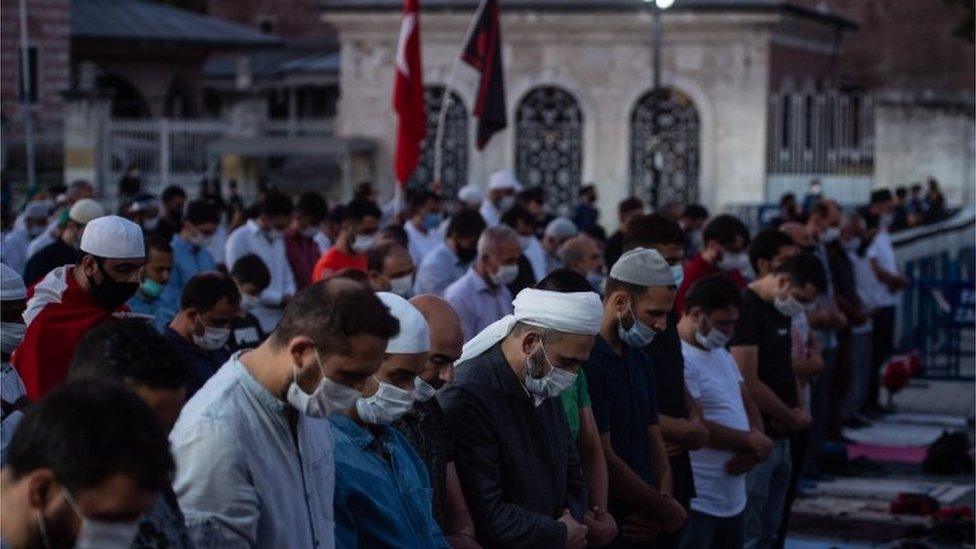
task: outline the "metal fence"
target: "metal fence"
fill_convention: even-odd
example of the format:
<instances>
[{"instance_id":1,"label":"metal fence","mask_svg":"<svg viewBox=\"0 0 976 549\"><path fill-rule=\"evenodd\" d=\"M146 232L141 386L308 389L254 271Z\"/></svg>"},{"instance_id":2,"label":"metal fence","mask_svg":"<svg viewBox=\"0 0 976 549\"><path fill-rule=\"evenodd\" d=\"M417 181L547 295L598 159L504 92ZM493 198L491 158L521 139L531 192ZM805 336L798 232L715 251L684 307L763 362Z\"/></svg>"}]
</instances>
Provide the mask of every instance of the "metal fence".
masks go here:
<instances>
[{"instance_id":1,"label":"metal fence","mask_svg":"<svg viewBox=\"0 0 976 549\"><path fill-rule=\"evenodd\" d=\"M769 97L767 173L775 174L872 175L874 166L874 103L871 95L862 92L833 90L811 91L780 90Z\"/></svg>"},{"instance_id":2,"label":"metal fence","mask_svg":"<svg viewBox=\"0 0 976 549\"><path fill-rule=\"evenodd\" d=\"M278 137L289 136L327 137L333 135L333 121L330 119L269 119L264 124L264 134L268 136Z\"/></svg>"},{"instance_id":3,"label":"metal fence","mask_svg":"<svg viewBox=\"0 0 976 549\"><path fill-rule=\"evenodd\" d=\"M63 132L59 129L55 131L37 133L34 137L34 164L36 180L43 186L48 184L59 183L63 182L64 159ZM21 197L25 191L28 185L26 141L22 135L8 135L3 136L3 171L5 175L13 184L13 190Z\"/></svg>"}]
</instances>

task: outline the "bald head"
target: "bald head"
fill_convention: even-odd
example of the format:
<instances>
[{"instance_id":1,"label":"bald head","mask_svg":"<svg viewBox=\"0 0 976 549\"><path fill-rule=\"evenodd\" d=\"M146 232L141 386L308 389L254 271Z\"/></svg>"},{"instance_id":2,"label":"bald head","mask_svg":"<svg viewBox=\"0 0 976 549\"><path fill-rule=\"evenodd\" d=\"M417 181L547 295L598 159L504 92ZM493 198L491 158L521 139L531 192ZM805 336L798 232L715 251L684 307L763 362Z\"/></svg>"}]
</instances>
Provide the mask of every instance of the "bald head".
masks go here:
<instances>
[{"instance_id":1,"label":"bald head","mask_svg":"<svg viewBox=\"0 0 976 549\"><path fill-rule=\"evenodd\" d=\"M780 230L791 237L798 246L806 248L814 245L812 237L807 231L805 226L797 222L788 222L780 225Z\"/></svg>"},{"instance_id":2,"label":"bald head","mask_svg":"<svg viewBox=\"0 0 976 549\"><path fill-rule=\"evenodd\" d=\"M565 267L585 276L591 273L602 273L603 269L603 257L599 247L595 240L584 234L572 238L566 241L560 249L562 260Z\"/></svg>"},{"instance_id":3,"label":"bald head","mask_svg":"<svg viewBox=\"0 0 976 549\"><path fill-rule=\"evenodd\" d=\"M437 387L446 382L450 382L453 376L453 363L460 357L463 343L463 334L459 318L457 314L445 299L429 294L422 294L412 298L408 301L420 311L428 324L430 336L430 348L427 365L420 377L432 385Z\"/></svg>"}]
</instances>

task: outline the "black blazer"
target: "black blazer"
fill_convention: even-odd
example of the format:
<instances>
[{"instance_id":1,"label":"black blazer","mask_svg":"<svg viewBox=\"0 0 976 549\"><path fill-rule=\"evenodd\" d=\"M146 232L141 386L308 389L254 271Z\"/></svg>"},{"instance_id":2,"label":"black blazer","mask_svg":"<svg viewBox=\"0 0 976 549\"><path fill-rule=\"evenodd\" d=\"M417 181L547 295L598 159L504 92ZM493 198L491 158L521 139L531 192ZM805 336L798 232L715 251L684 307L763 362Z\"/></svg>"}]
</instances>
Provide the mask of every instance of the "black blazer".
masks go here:
<instances>
[{"instance_id":1,"label":"black blazer","mask_svg":"<svg viewBox=\"0 0 976 549\"><path fill-rule=\"evenodd\" d=\"M453 380L438 397L455 437L454 456L460 483L475 523L478 542L487 547L565 547L566 528L557 521L566 508L581 523L587 507L585 484L575 443L571 437L560 399L551 397L537 407L507 363L498 344L485 353L458 366Z\"/></svg>"}]
</instances>

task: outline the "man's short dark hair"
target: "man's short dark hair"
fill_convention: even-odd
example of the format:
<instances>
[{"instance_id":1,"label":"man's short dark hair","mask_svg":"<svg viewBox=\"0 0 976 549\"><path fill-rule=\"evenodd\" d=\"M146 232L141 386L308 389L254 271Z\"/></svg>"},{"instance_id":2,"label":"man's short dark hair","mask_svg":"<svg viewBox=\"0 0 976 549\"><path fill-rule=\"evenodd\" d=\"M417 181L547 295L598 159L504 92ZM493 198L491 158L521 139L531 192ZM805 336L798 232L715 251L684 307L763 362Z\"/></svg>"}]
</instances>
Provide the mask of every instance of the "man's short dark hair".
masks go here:
<instances>
[{"instance_id":1,"label":"man's short dark hair","mask_svg":"<svg viewBox=\"0 0 976 549\"><path fill-rule=\"evenodd\" d=\"M753 269L758 273L758 260L763 259L771 262L779 253L782 248L796 245L789 235L777 229L769 228L759 232L752 241L748 249L748 256Z\"/></svg>"},{"instance_id":2,"label":"man's short dark hair","mask_svg":"<svg viewBox=\"0 0 976 549\"><path fill-rule=\"evenodd\" d=\"M800 253L786 259L775 269L775 273L786 274L793 285L802 288L811 283L820 293L826 292L828 284L827 277L822 261L811 253Z\"/></svg>"},{"instance_id":3,"label":"man's short dark hair","mask_svg":"<svg viewBox=\"0 0 976 549\"><path fill-rule=\"evenodd\" d=\"M476 211L465 208L454 214L449 220L446 231L447 238L470 238L477 239L486 227L486 223L480 214Z\"/></svg>"},{"instance_id":4,"label":"man's short dark hair","mask_svg":"<svg viewBox=\"0 0 976 549\"><path fill-rule=\"evenodd\" d=\"M870 197L870 204L875 204L892 200L892 194L889 188L882 188L881 189L877 189L871 192Z\"/></svg>"},{"instance_id":5,"label":"man's short dark hair","mask_svg":"<svg viewBox=\"0 0 976 549\"><path fill-rule=\"evenodd\" d=\"M544 188L540 187L530 187L518 192L516 196L516 202L522 204L529 202L536 202L541 204L545 202L546 196Z\"/></svg>"},{"instance_id":6,"label":"man's short dark hair","mask_svg":"<svg viewBox=\"0 0 976 549\"><path fill-rule=\"evenodd\" d=\"M168 241L158 234L152 233L145 238L145 246L146 250L155 250L164 253L173 253L172 247L169 241Z\"/></svg>"},{"instance_id":7,"label":"man's short dark hair","mask_svg":"<svg viewBox=\"0 0 976 549\"><path fill-rule=\"evenodd\" d=\"M358 198L353 200L344 208L342 217L343 221L349 220L356 223L360 222L367 217L375 217L378 221L382 216L381 210L372 202L363 198Z\"/></svg>"},{"instance_id":8,"label":"man's short dark hair","mask_svg":"<svg viewBox=\"0 0 976 549\"><path fill-rule=\"evenodd\" d=\"M655 245L664 244L684 245L684 233L677 222L658 214L643 214L634 216L630 219L624 231L624 240L623 247L624 251L638 247L651 248Z\"/></svg>"},{"instance_id":9,"label":"man's short dark hair","mask_svg":"<svg viewBox=\"0 0 976 549\"><path fill-rule=\"evenodd\" d=\"M370 249L367 253L367 268L369 271L382 272L385 259L395 248L405 249L400 243L393 241L385 241Z\"/></svg>"},{"instance_id":10,"label":"man's short dark hair","mask_svg":"<svg viewBox=\"0 0 976 549\"><path fill-rule=\"evenodd\" d=\"M516 204L503 213L500 218L501 223L515 229L520 221L535 228L537 220L533 214L523 206L519 204Z\"/></svg>"},{"instance_id":11,"label":"man's short dark hair","mask_svg":"<svg viewBox=\"0 0 976 549\"><path fill-rule=\"evenodd\" d=\"M732 306L740 309L743 301L742 293L731 279L723 273L706 276L693 283L688 290L685 299L683 312L689 312L696 307L700 307L707 313Z\"/></svg>"},{"instance_id":12,"label":"man's short dark hair","mask_svg":"<svg viewBox=\"0 0 976 549\"><path fill-rule=\"evenodd\" d=\"M711 219L706 225L703 232L703 242L706 243L711 240L716 240L721 246L728 247L734 245L736 236L742 236L744 246L748 246L750 242L750 236L747 227L737 218L731 215L725 214L721 214Z\"/></svg>"},{"instance_id":13,"label":"man's short dark hair","mask_svg":"<svg viewBox=\"0 0 976 549\"><path fill-rule=\"evenodd\" d=\"M830 216L832 202L828 199L822 199L815 202L811 208L810 215L815 215L821 219L825 219Z\"/></svg>"},{"instance_id":14,"label":"man's short dark hair","mask_svg":"<svg viewBox=\"0 0 976 549\"><path fill-rule=\"evenodd\" d=\"M314 192L305 192L299 196L295 206L296 212L308 217L313 225L318 225L325 219L328 214L328 206L326 201L321 194Z\"/></svg>"},{"instance_id":15,"label":"man's short dark hair","mask_svg":"<svg viewBox=\"0 0 976 549\"><path fill-rule=\"evenodd\" d=\"M703 220L709 218L709 212L705 207L699 204L688 204L685 208L682 214L682 217L694 220Z\"/></svg>"},{"instance_id":16,"label":"man's short dark hair","mask_svg":"<svg viewBox=\"0 0 976 549\"><path fill-rule=\"evenodd\" d=\"M247 254L235 261L230 272L231 277L240 284L253 284L258 290L262 291L270 285L271 277L269 269L261 258L255 254Z\"/></svg>"},{"instance_id":17,"label":"man's short dark hair","mask_svg":"<svg viewBox=\"0 0 976 549\"><path fill-rule=\"evenodd\" d=\"M908 194L908 190L905 186L900 186L895 189L895 195L900 199L904 199Z\"/></svg>"},{"instance_id":18,"label":"man's short dark hair","mask_svg":"<svg viewBox=\"0 0 976 549\"><path fill-rule=\"evenodd\" d=\"M644 203L640 198L634 197L628 197L620 202L618 206L618 215L622 216L623 215L633 211L639 210L643 211L644 207Z\"/></svg>"},{"instance_id":19,"label":"man's short dark hair","mask_svg":"<svg viewBox=\"0 0 976 549\"><path fill-rule=\"evenodd\" d=\"M378 237L392 241L406 248L409 246L409 238L403 226L394 224L383 228L378 233Z\"/></svg>"},{"instance_id":20,"label":"man's short dark hair","mask_svg":"<svg viewBox=\"0 0 976 549\"><path fill-rule=\"evenodd\" d=\"M632 300L642 296L649 286L642 286L627 282L607 276L604 291L604 298L607 298L615 292L624 291Z\"/></svg>"},{"instance_id":21,"label":"man's short dark hair","mask_svg":"<svg viewBox=\"0 0 976 549\"><path fill-rule=\"evenodd\" d=\"M593 286L588 282L586 278L575 271L567 268L561 268L553 271L537 283L534 287L536 289L552 291L564 293L579 292L594 292Z\"/></svg>"},{"instance_id":22,"label":"man's short dark hair","mask_svg":"<svg viewBox=\"0 0 976 549\"><path fill-rule=\"evenodd\" d=\"M393 338L399 331L399 323L371 289L357 282L346 280L329 280L315 283L301 290L293 296L286 307L282 318L272 335L272 343L279 346L287 344L292 338L303 335L312 338L322 356L348 353L350 337L358 335L370 335L383 339Z\"/></svg>"},{"instance_id":23,"label":"man's short dark hair","mask_svg":"<svg viewBox=\"0 0 976 549\"><path fill-rule=\"evenodd\" d=\"M208 311L214 308L221 300L226 298L231 305L238 306L241 299L239 291L230 276L216 271L207 271L198 274L189 279L183 287L180 304L180 309L185 310L193 308L200 312Z\"/></svg>"},{"instance_id":24,"label":"man's short dark hair","mask_svg":"<svg viewBox=\"0 0 976 549\"><path fill-rule=\"evenodd\" d=\"M196 225L207 223L218 223L220 216L218 206L213 202L206 199L197 199L189 202L186 206L184 220Z\"/></svg>"},{"instance_id":25,"label":"man's short dark hair","mask_svg":"<svg viewBox=\"0 0 976 549\"><path fill-rule=\"evenodd\" d=\"M187 195L185 190L180 185L170 185L163 190L160 196L161 202L165 204L176 198L181 198L185 200Z\"/></svg>"},{"instance_id":26,"label":"man's short dark hair","mask_svg":"<svg viewBox=\"0 0 976 549\"><path fill-rule=\"evenodd\" d=\"M588 194L594 193L596 192L596 188L594 184L588 184L581 187L580 188L577 196L581 198L582 197Z\"/></svg>"},{"instance_id":27,"label":"man's short dark hair","mask_svg":"<svg viewBox=\"0 0 976 549\"><path fill-rule=\"evenodd\" d=\"M272 217L291 216L294 210L294 205L292 200L288 195L276 190L268 190L265 194L263 199L260 204L260 213L268 217Z\"/></svg>"},{"instance_id":28,"label":"man's short dark hair","mask_svg":"<svg viewBox=\"0 0 976 549\"><path fill-rule=\"evenodd\" d=\"M788 192L783 194L782 193L779 203L781 207L785 205L790 202L796 202L796 196L793 192Z\"/></svg>"},{"instance_id":29,"label":"man's short dark hair","mask_svg":"<svg viewBox=\"0 0 976 549\"><path fill-rule=\"evenodd\" d=\"M143 386L155 389L175 390L185 387L187 367L173 346L146 321L128 319L104 323L89 330L79 341L70 364L70 375L72 379L89 377L116 380L136 386Z\"/></svg>"},{"instance_id":30,"label":"man's short dark hair","mask_svg":"<svg viewBox=\"0 0 976 549\"><path fill-rule=\"evenodd\" d=\"M156 416L142 399L119 382L100 379L81 379L69 381L56 388L28 411L13 435L7 451L6 465L16 479L41 468L50 469L57 482L77 498L81 491L99 486L115 475L131 476L142 489L160 491L170 486L174 467L166 435Z\"/></svg>"},{"instance_id":31,"label":"man's short dark hair","mask_svg":"<svg viewBox=\"0 0 976 549\"><path fill-rule=\"evenodd\" d=\"M432 200L436 201L440 199L436 194L428 190L423 189L420 189L409 192L408 203L410 213L415 213L420 209L426 206L427 202Z\"/></svg>"}]
</instances>

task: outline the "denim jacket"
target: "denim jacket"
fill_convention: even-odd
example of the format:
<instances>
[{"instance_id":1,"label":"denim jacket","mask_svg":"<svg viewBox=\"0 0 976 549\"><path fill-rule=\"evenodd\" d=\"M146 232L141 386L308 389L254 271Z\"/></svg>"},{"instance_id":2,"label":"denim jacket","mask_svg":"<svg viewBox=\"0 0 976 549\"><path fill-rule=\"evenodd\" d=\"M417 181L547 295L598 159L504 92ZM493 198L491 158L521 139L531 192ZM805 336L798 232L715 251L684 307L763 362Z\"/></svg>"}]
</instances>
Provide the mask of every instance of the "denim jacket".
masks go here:
<instances>
[{"instance_id":1,"label":"denim jacket","mask_svg":"<svg viewBox=\"0 0 976 549\"><path fill-rule=\"evenodd\" d=\"M403 435L390 426L377 426L373 428L376 435L356 423L341 411L330 416L335 444L335 485L334 506L336 546L341 548L374 547L449 548L432 514L432 495L426 466Z\"/></svg>"}]
</instances>

